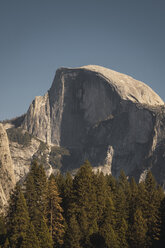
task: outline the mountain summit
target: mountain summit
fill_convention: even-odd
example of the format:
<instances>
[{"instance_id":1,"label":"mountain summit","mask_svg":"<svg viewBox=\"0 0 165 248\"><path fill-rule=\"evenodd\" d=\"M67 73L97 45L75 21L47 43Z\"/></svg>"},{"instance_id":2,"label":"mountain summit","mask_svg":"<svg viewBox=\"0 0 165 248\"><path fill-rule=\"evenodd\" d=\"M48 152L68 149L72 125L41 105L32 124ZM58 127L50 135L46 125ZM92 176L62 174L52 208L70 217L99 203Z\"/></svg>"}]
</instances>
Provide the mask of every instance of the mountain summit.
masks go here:
<instances>
[{"instance_id":1,"label":"mountain summit","mask_svg":"<svg viewBox=\"0 0 165 248\"><path fill-rule=\"evenodd\" d=\"M29 109L21 126L32 134L45 142L67 148L70 152L70 156L63 159L63 171L78 168L85 159L89 159L94 166L99 167L106 166L106 171L117 176L122 168L129 174L135 173L144 162L144 158L147 158L156 145L157 138L155 135L160 132L155 130L156 116L155 111L159 111L164 104L160 97L147 85L128 76L100 66L91 65L75 68L61 68L57 70L53 83L49 91L42 97L36 97Z\"/></svg>"},{"instance_id":2,"label":"mountain summit","mask_svg":"<svg viewBox=\"0 0 165 248\"><path fill-rule=\"evenodd\" d=\"M128 76L100 66L89 65L78 68L61 68L57 70L53 83L49 91L42 97L40 96L35 98L29 109L24 122L23 127L31 133L46 142L61 145L66 145L64 140L67 140L67 135L72 137L73 141L76 132L81 133L84 129L88 129L99 122L109 118L109 116L114 114L124 104L124 105L128 102L143 104L150 106L155 106L164 105L164 103L158 95L147 85ZM78 133L75 139L79 142ZM63 131L67 133L63 136ZM63 122L67 121L67 125Z\"/></svg>"},{"instance_id":3,"label":"mountain summit","mask_svg":"<svg viewBox=\"0 0 165 248\"><path fill-rule=\"evenodd\" d=\"M142 180L145 176L146 171L151 169L156 178L159 183L164 184L165 180L164 158L165 154L165 110L164 103L160 97L147 85L128 76L100 66L91 65L75 68L61 68L57 70L51 87L45 95L36 97L25 115L10 122L13 128L7 129L10 145L11 156L14 162L16 176L17 180L24 177L28 170L32 158L37 157L44 157L44 162L49 173L57 169L64 171L77 169L87 158L90 161L96 171L98 170L118 176L122 169L129 176L134 176L138 180ZM29 142L23 147L17 141L13 137L12 132L21 135L22 139L29 137Z\"/></svg>"},{"instance_id":4,"label":"mountain summit","mask_svg":"<svg viewBox=\"0 0 165 248\"><path fill-rule=\"evenodd\" d=\"M94 72L107 80L111 86L112 87L114 87L117 92L121 97L122 99L129 100L134 102L138 102L143 104L156 105L163 105L164 103L160 97L148 86L142 82L138 81L131 77L121 73L111 70L110 69L95 65L89 65L87 66L80 67L80 68Z\"/></svg>"}]
</instances>

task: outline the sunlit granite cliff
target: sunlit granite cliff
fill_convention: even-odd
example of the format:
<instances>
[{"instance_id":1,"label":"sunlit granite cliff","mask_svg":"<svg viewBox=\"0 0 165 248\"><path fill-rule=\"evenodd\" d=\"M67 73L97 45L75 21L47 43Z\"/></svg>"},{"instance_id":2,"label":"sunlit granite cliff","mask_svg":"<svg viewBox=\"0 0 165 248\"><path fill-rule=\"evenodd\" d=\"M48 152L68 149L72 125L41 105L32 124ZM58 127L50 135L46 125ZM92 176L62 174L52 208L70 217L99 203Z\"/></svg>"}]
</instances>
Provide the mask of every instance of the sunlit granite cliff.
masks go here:
<instances>
[{"instance_id":1,"label":"sunlit granite cliff","mask_svg":"<svg viewBox=\"0 0 165 248\"><path fill-rule=\"evenodd\" d=\"M126 75L98 66L91 65L78 68L61 68L57 70L53 83L49 91L42 97L37 97L30 106L23 123L22 127L35 136L47 143L65 147L70 151L70 157L63 158L63 165L62 170L70 170L81 165L85 159L89 159L94 166L103 169L107 172L112 173L117 176L123 168L127 174L134 174L144 162L144 158L148 157L150 152L155 148L157 140L155 128L156 118L155 109L160 109L164 104L160 97L147 85Z\"/></svg>"},{"instance_id":2,"label":"sunlit granite cliff","mask_svg":"<svg viewBox=\"0 0 165 248\"><path fill-rule=\"evenodd\" d=\"M6 132L2 124L0 124L0 213L5 206L6 205L9 198L10 192L14 187L15 185L15 179L13 162L11 158L11 156L9 148L9 144Z\"/></svg>"},{"instance_id":3,"label":"sunlit granite cliff","mask_svg":"<svg viewBox=\"0 0 165 248\"><path fill-rule=\"evenodd\" d=\"M164 185L165 179L164 156L165 158L165 112L164 103L160 97L147 85L128 76L100 66L90 65L77 68L62 68L58 69L51 87L45 95L36 97L25 115L10 122L10 128L5 124L9 136L11 156L14 164L15 175L17 181L23 179L28 172L32 158L36 157L40 157L46 166L48 174L57 170L66 171L72 171L80 167L80 166L87 158L93 166L94 171L98 170L118 176L122 169L129 176L134 176L137 180L143 180L148 169L152 170L158 182ZM25 147L12 140L12 131L27 132L31 137L28 144Z\"/></svg>"}]
</instances>

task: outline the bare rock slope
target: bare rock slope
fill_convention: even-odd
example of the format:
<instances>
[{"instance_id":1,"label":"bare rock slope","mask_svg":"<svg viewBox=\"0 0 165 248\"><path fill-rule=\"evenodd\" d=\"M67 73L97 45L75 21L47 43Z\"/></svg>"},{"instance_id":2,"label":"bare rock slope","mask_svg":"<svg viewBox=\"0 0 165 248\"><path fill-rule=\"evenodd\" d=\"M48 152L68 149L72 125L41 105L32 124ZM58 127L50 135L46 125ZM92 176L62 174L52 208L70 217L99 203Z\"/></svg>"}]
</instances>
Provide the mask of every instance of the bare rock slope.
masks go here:
<instances>
[{"instance_id":1,"label":"bare rock slope","mask_svg":"<svg viewBox=\"0 0 165 248\"><path fill-rule=\"evenodd\" d=\"M128 175L135 175L138 180L145 170L153 167L151 158L160 143L165 132L164 125L160 125L160 112L164 117L164 103L161 99L149 86L126 75L98 66L89 65L78 68L61 68L57 70L53 83L49 91L42 97L36 97L30 106L28 111L22 123L22 127L35 136L51 145L55 145L65 147L70 152L70 156L64 157L62 163L62 171L71 170L79 167L85 159L89 159L95 168L114 175L118 176L122 168Z\"/></svg>"},{"instance_id":2,"label":"bare rock slope","mask_svg":"<svg viewBox=\"0 0 165 248\"><path fill-rule=\"evenodd\" d=\"M15 185L15 178L13 162L11 158L11 154L10 154L8 138L5 130L2 124L0 124L0 212L3 210L5 205L6 205L9 198L10 192L13 189Z\"/></svg>"}]
</instances>

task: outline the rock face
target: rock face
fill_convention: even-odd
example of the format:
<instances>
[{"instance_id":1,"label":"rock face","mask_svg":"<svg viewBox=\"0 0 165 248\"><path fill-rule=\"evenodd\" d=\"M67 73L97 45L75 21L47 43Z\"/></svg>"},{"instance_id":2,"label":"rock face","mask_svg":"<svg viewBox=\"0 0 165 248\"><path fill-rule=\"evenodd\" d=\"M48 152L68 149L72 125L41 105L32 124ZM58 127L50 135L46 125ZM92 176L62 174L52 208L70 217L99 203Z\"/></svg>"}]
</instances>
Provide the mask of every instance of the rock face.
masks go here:
<instances>
[{"instance_id":1,"label":"rock face","mask_svg":"<svg viewBox=\"0 0 165 248\"><path fill-rule=\"evenodd\" d=\"M26 147L24 147L16 142L10 142L10 149L11 155L14 165L14 172L16 181L23 180L29 171L29 170L33 156L38 150L40 143L40 142L34 139L32 139L30 145Z\"/></svg>"},{"instance_id":2,"label":"rock face","mask_svg":"<svg viewBox=\"0 0 165 248\"><path fill-rule=\"evenodd\" d=\"M49 96L47 92L45 95L46 96L37 96L30 106L27 115L25 116L25 120L23 126L27 131L37 137L46 142L49 143L51 142L51 136L50 117L50 109Z\"/></svg>"},{"instance_id":3,"label":"rock face","mask_svg":"<svg viewBox=\"0 0 165 248\"><path fill-rule=\"evenodd\" d=\"M14 128L13 126L7 129L7 133L9 142L10 151L13 163L14 163L14 171L16 182L19 181L24 181L29 170L31 165L32 160L37 158L38 161L43 164L47 174L48 175L56 171L59 171L59 169L61 165L61 158L63 154L67 155L68 151L67 152L63 147L63 149L56 146L50 146L33 136L28 133L24 130L20 128Z\"/></svg>"},{"instance_id":4,"label":"rock face","mask_svg":"<svg viewBox=\"0 0 165 248\"><path fill-rule=\"evenodd\" d=\"M61 68L57 70L53 83L49 91L42 97L36 97L29 109L21 126L35 136L49 144L53 144L67 148L70 152L70 156L64 157L62 171L71 170L77 168L87 159L92 163L96 170L102 170L106 173L111 173L115 176L119 175L121 168L129 175L134 175L138 180L143 172L151 167L150 163L152 155L156 150L157 145L161 142L162 138L160 133L165 133L164 127L160 129L160 122L158 126L159 113L164 111L164 103L158 95L147 85L128 76L99 66L93 66L91 65L73 69L67 68Z\"/></svg>"},{"instance_id":5,"label":"rock face","mask_svg":"<svg viewBox=\"0 0 165 248\"><path fill-rule=\"evenodd\" d=\"M111 173L117 177L122 169L129 176L134 176L138 181L144 180L147 170L151 169L158 182L162 184L165 189L165 169L164 165L165 157L165 108L164 103L158 95L147 85L128 76L99 66L93 66L91 65L78 68L61 68L57 70L52 86L45 95L36 97L30 106L26 114L20 117L14 119L6 123L0 124L0 212L3 208L9 198L9 193L13 188L16 181L23 180L28 172L33 158L37 157L45 167L47 174L56 173L60 169L64 172L68 170L74 173L87 158L91 163L94 171L101 171L105 174Z\"/></svg>"},{"instance_id":6,"label":"rock face","mask_svg":"<svg viewBox=\"0 0 165 248\"><path fill-rule=\"evenodd\" d=\"M15 179L14 168L10 153L9 146L9 144L6 132L2 124L0 124L0 213L6 204L9 198L10 191L12 190L15 185Z\"/></svg>"}]
</instances>

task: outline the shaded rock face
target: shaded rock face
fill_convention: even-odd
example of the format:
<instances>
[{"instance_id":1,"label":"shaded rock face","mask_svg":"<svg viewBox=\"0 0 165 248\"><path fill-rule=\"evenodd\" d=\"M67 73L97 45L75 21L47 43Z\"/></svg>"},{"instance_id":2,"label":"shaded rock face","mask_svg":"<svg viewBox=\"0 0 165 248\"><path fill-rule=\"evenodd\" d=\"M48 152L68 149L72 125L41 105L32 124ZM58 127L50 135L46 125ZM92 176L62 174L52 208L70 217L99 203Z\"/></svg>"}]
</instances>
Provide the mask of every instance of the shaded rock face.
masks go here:
<instances>
[{"instance_id":1,"label":"shaded rock face","mask_svg":"<svg viewBox=\"0 0 165 248\"><path fill-rule=\"evenodd\" d=\"M73 69L63 68L57 70L52 86L44 97L38 97L34 100L29 109L22 124L23 128L40 139L48 143L53 144L67 148L70 152L70 156L63 159L63 171L75 169L81 165L88 158L96 169L102 170L106 173L111 173L115 176L119 175L121 168L125 171L127 175L132 175L139 178L143 171L149 168L147 160L155 150L159 142L161 142L160 125L157 125L158 114L164 103L158 95L153 90L143 83L136 80L128 76L99 66L87 66Z\"/></svg>"},{"instance_id":2,"label":"shaded rock face","mask_svg":"<svg viewBox=\"0 0 165 248\"><path fill-rule=\"evenodd\" d=\"M114 151L113 154L113 158L111 164L111 171L114 176L118 176L122 168L126 173L127 175L134 174L134 171L142 165L144 158L148 155L152 142L151 138L153 134L154 128L154 119L152 115L149 111L139 109L135 106L128 103L128 105L118 113L115 113L112 119L101 122L97 127L91 129L89 134L89 138L85 149L86 151L86 157L89 157L89 160L93 159L94 165L99 160L101 164L106 155L108 146L112 146ZM92 144L96 144L93 147Z\"/></svg>"},{"instance_id":3,"label":"shaded rock face","mask_svg":"<svg viewBox=\"0 0 165 248\"><path fill-rule=\"evenodd\" d=\"M14 187L15 185L15 179L14 168L9 148L9 144L6 131L5 130L2 124L0 124L0 213L6 204L9 198L10 192Z\"/></svg>"},{"instance_id":4,"label":"shaded rock face","mask_svg":"<svg viewBox=\"0 0 165 248\"><path fill-rule=\"evenodd\" d=\"M155 118L154 136L153 141L153 147L152 151L149 156L146 162L145 163L152 172L154 175L157 181L165 188L165 109L164 107L157 110Z\"/></svg>"}]
</instances>

